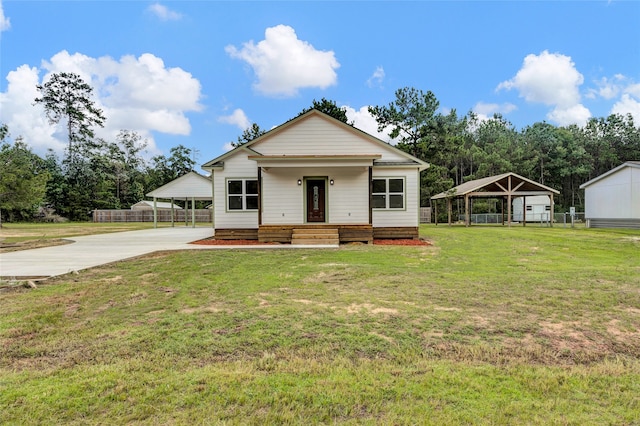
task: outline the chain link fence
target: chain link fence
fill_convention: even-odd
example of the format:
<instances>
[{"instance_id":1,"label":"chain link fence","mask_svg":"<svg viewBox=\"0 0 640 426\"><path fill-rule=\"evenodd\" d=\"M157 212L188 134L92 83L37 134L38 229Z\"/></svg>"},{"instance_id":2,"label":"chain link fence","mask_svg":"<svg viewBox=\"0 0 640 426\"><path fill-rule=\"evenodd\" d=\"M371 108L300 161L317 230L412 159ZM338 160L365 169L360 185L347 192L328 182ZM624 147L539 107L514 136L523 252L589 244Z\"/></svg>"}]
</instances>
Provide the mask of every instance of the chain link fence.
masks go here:
<instances>
[{"instance_id":1,"label":"chain link fence","mask_svg":"<svg viewBox=\"0 0 640 426\"><path fill-rule=\"evenodd\" d=\"M573 216L567 211L566 213L554 213L554 226L561 225L565 227L580 226L585 227L585 214L576 212ZM503 224L503 217L502 213L487 213L485 214L472 214L470 218L472 224ZM527 215L527 224L538 224L542 226L549 226L549 213L532 214ZM458 215L458 221L463 222L465 221L465 214ZM507 218L505 214L504 219L504 223L507 223ZM522 223L519 221L512 220L512 223Z\"/></svg>"}]
</instances>

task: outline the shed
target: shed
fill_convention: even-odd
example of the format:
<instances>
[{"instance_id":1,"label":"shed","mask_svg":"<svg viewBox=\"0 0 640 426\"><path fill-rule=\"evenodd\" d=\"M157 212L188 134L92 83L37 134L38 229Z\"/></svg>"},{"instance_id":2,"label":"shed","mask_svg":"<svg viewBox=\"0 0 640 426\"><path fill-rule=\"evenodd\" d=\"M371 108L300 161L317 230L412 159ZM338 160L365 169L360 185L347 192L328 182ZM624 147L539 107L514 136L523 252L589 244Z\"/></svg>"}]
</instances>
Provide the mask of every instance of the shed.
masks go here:
<instances>
[{"instance_id":1,"label":"shed","mask_svg":"<svg viewBox=\"0 0 640 426\"><path fill-rule=\"evenodd\" d=\"M169 204L173 204L174 200L184 200L186 208L191 200L192 220L192 226L195 226L195 200L206 200L213 201L212 188L212 179L192 171L146 194L147 197L152 197L154 206L154 226L157 226L157 221L158 199L171 200Z\"/></svg>"},{"instance_id":2,"label":"shed","mask_svg":"<svg viewBox=\"0 0 640 426\"><path fill-rule=\"evenodd\" d=\"M559 191L511 172L466 182L449 190L431 197L434 202L437 225L437 200L443 199L447 200L448 224L452 224L452 200L458 198L464 198L465 206L465 225L470 226L471 202L472 198L502 198L504 214L504 203L507 203L507 220L510 227L512 220L512 203L515 198L522 197L526 205L526 197L539 196L547 196L550 201L550 215L552 219L554 212L554 205L553 198ZM522 223L524 227L527 221L525 208L523 212Z\"/></svg>"},{"instance_id":3,"label":"shed","mask_svg":"<svg viewBox=\"0 0 640 426\"><path fill-rule=\"evenodd\" d=\"M131 206L131 210L151 210L155 207L153 201L143 200L136 203ZM159 210L172 210L170 209L179 210L183 208L175 204L168 202L156 202L156 208Z\"/></svg>"},{"instance_id":4,"label":"shed","mask_svg":"<svg viewBox=\"0 0 640 426\"><path fill-rule=\"evenodd\" d=\"M549 196L544 195L537 195L539 196L521 197L513 198L513 220L519 222L525 221L528 222L548 222L550 219L551 201Z\"/></svg>"},{"instance_id":5,"label":"shed","mask_svg":"<svg viewBox=\"0 0 640 426\"><path fill-rule=\"evenodd\" d=\"M585 190L585 216L588 227L599 228L627 228L640 229L640 161L629 161L581 185L580 188Z\"/></svg>"},{"instance_id":6,"label":"shed","mask_svg":"<svg viewBox=\"0 0 640 426\"><path fill-rule=\"evenodd\" d=\"M272 241L298 243L371 241L375 238L418 238L419 216L419 174L430 165L389 144L317 110L313 109L204 164L203 169L211 171L215 196L214 210L215 234L216 239L257 239L264 242Z\"/></svg>"}]
</instances>

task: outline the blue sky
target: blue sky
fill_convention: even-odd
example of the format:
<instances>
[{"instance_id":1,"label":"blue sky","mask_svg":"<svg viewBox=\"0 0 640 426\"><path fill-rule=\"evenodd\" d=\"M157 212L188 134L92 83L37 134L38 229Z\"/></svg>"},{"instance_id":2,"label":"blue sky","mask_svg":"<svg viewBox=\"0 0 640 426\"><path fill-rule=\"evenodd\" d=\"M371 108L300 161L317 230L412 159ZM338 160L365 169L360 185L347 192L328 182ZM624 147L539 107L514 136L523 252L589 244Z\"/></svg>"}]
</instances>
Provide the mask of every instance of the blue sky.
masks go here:
<instances>
[{"instance_id":1,"label":"blue sky","mask_svg":"<svg viewBox=\"0 0 640 426\"><path fill-rule=\"evenodd\" d=\"M95 88L95 101L104 111L108 121L98 135L112 140L120 129L134 130L147 139L149 155L168 154L170 148L179 144L195 149L200 164L222 154L252 122L267 130L288 120L323 97L345 106L356 127L377 135L374 120L367 114L368 105L385 105L395 100L394 91L405 86L435 93L443 114L454 108L461 116L473 110L482 118L498 112L519 128L544 120L557 125L584 124L589 117L603 117L613 113L631 113L640 124L640 1L565 1L561 2L495 1L353 1L281 1L30 1L0 0L0 121L9 125L12 137L22 136L39 155L51 148L61 154L67 137L59 127L48 125L41 109L33 104L36 84L42 84L52 72L76 72Z\"/></svg>"}]
</instances>

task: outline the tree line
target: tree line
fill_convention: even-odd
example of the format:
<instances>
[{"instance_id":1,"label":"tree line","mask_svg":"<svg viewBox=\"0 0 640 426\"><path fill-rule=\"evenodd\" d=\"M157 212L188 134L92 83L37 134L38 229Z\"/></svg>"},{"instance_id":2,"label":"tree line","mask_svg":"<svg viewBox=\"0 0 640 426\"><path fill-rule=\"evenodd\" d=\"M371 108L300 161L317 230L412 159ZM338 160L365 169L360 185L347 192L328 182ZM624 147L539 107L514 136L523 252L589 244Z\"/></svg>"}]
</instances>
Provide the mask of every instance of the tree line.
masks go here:
<instances>
[{"instance_id":1,"label":"tree line","mask_svg":"<svg viewBox=\"0 0 640 426\"><path fill-rule=\"evenodd\" d=\"M560 191L556 201L559 209L568 209L572 206L580 210L584 209L584 195L578 186L625 162L640 159L640 128L635 124L632 116L613 114L605 118L591 118L584 127L574 125L558 127L546 122L537 122L519 130L498 113L491 118L482 120L472 112L460 117L454 109L445 114L437 112L439 104L434 94L411 88L396 90L396 99L385 106L370 107L369 111L376 119L380 130L390 130L390 136L398 141L399 148L431 164L422 176L421 205L428 206L430 197L467 181L508 172L513 172ZM474 208L482 208L479 202Z\"/></svg>"},{"instance_id":2,"label":"tree line","mask_svg":"<svg viewBox=\"0 0 640 426\"><path fill-rule=\"evenodd\" d=\"M387 105L369 107L369 112L377 121L379 131L385 131L400 149L431 164L421 175L421 206L429 206L431 196L470 180L507 172L513 172L561 191L556 201L560 208L574 207L582 209L584 202L579 185L626 161L640 159L640 131L631 116L611 115L605 118L593 118L583 127L573 125L560 127L544 122L535 123L519 130L499 114L482 121L473 111L461 116L454 110L444 113L438 112L439 102L433 93L407 87L396 91L394 100ZM76 74L61 73L52 75L47 83L36 86L41 96L34 103L42 105L50 124L64 123L69 140L61 159L52 150L43 158L35 154L21 136L12 139L7 125L0 125L0 215L3 220L12 221L32 220L52 213L71 220L88 220L91 210L128 208L144 198L144 194L192 170L196 164L192 149L179 145L171 149L169 156L159 155L145 161L146 142L134 131L122 130L113 141L96 138L93 129L104 125L105 117L91 100L93 89ZM313 108L324 112L349 125L345 108L337 106L335 102L323 98L302 111L300 115ZM232 145L239 146L266 133L254 122ZM484 207L480 204L475 204L476 212Z\"/></svg>"}]
</instances>

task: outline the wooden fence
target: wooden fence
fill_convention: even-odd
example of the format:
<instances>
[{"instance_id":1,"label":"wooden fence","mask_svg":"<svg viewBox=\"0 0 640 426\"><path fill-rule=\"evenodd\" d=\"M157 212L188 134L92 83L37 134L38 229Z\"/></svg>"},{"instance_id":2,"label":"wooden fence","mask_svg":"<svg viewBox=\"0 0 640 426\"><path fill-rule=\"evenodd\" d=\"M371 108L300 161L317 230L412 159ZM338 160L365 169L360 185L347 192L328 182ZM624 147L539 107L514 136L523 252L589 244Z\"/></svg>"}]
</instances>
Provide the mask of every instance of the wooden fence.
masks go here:
<instances>
[{"instance_id":1,"label":"wooden fence","mask_svg":"<svg viewBox=\"0 0 640 426\"><path fill-rule=\"evenodd\" d=\"M431 223L431 207L420 207L420 223Z\"/></svg>"},{"instance_id":2,"label":"wooden fence","mask_svg":"<svg viewBox=\"0 0 640 426\"><path fill-rule=\"evenodd\" d=\"M153 210L93 210L92 214L93 222L107 223L124 222L154 222L154 217ZM212 209L195 209L195 221L201 223L212 223ZM175 223L185 222L185 213L187 223L192 223L192 210L174 210L173 215L173 219ZM157 222L171 222L171 210L157 210Z\"/></svg>"}]
</instances>

